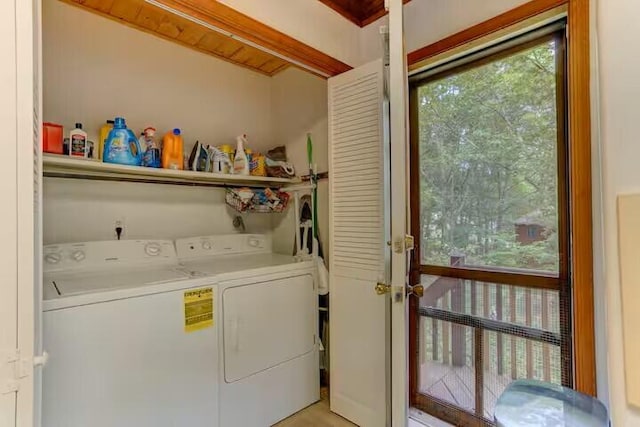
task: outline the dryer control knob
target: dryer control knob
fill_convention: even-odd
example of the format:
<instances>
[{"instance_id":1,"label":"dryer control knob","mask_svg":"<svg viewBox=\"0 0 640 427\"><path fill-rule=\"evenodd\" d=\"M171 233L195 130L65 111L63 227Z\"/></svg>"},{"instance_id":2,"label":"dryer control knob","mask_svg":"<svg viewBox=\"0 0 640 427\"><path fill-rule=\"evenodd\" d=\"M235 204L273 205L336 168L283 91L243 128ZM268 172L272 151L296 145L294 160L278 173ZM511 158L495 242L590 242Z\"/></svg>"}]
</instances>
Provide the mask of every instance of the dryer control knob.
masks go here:
<instances>
[{"instance_id":1,"label":"dryer control knob","mask_svg":"<svg viewBox=\"0 0 640 427\"><path fill-rule=\"evenodd\" d=\"M262 246L262 242L261 239L257 238L249 238L248 243L249 246L251 247L258 248Z\"/></svg>"},{"instance_id":2,"label":"dryer control knob","mask_svg":"<svg viewBox=\"0 0 640 427\"><path fill-rule=\"evenodd\" d=\"M44 259L46 263L51 264L56 264L60 262L62 258L62 255L58 252L54 252L56 253L49 253L44 256Z\"/></svg>"},{"instance_id":3,"label":"dryer control knob","mask_svg":"<svg viewBox=\"0 0 640 427\"><path fill-rule=\"evenodd\" d=\"M161 246L159 244L155 243L150 243L145 246L145 253L150 256L157 256L161 254L162 250Z\"/></svg>"},{"instance_id":4,"label":"dryer control knob","mask_svg":"<svg viewBox=\"0 0 640 427\"><path fill-rule=\"evenodd\" d=\"M79 262L84 260L86 256L84 252L80 250L76 250L78 251L74 251L71 255L71 258L77 262Z\"/></svg>"},{"instance_id":5,"label":"dryer control knob","mask_svg":"<svg viewBox=\"0 0 640 427\"><path fill-rule=\"evenodd\" d=\"M210 250L212 249L212 245L210 241L203 241L202 244L202 248L205 250Z\"/></svg>"}]
</instances>

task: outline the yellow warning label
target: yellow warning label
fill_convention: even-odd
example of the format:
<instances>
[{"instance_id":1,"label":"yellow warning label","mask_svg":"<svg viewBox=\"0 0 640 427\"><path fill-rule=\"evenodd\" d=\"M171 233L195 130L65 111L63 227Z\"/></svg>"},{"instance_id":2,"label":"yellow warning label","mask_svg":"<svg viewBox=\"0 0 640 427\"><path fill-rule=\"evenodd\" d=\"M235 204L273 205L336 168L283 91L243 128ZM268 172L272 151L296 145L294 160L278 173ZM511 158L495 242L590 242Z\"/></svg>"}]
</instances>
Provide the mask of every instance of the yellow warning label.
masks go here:
<instances>
[{"instance_id":1,"label":"yellow warning label","mask_svg":"<svg viewBox=\"0 0 640 427\"><path fill-rule=\"evenodd\" d=\"M191 332L213 326L213 291L211 287L206 288L195 289L184 292L185 332Z\"/></svg>"}]
</instances>

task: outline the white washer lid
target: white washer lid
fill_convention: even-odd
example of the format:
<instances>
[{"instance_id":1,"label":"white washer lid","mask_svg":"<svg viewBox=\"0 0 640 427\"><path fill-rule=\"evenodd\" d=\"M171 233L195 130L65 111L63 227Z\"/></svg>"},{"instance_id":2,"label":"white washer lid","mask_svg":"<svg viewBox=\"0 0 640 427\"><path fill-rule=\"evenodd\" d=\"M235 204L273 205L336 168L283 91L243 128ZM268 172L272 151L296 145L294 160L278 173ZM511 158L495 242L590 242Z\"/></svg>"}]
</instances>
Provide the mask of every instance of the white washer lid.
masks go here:
<instances>
[{"instance_id":1,"label":"white washer lid","mask_svg":"<svg viewBox=\"0 0 640 427\"><path fill-rule=\"evenodd\" d=\"M295 264L299 264L293 256L289 256L271 253L261 253L257 254L232 255L228 256L217 256L187 260L182 260L181 263L185 269L198 273L208 275L216 275L239 272L245 272L249 274L251 270Z\"/></svg>"},{"instance_id":2,"label":"white washer lid","mask_svg":"<svg viewBox=\"0 0 640 427\"><path fill-rule=\"evenodd\" d=\"M187 272L174 268L163 268L155 266L151 268L130 269L116 272L108 271L75 273L61 272L44 276L44 300L58 299L78 295L103 292L112 290L134 288L174 281L181 281L191 277Z\"/></svg>"}]
</instances>

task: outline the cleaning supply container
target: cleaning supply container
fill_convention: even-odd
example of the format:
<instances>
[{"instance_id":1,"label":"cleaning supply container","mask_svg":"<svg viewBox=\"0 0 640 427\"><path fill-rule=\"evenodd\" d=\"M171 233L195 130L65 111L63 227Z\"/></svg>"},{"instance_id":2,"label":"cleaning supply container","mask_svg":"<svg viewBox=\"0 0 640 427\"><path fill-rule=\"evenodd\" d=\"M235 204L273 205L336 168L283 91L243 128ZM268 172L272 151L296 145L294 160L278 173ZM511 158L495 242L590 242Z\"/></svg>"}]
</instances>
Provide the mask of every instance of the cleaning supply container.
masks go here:
<instances>
[{"instance_id":1,"label":"cleaning supply container","mask_svg":"<svg viewBox=\"0 0 640 427\"><path fill-rule=\"evenodd\" d=\"M89 158L89 148L87 134L82 128L82 123L76 123L74 129L70 131L69 138L69 156L76 157Z\"/></svg>"},{"instance_id":2,"label":"cleaning supply container","mask_svg":"<svg viewBox=\"0 0 640 427\"><path fill-rule=\"evenodd\" d=\"M137 166L140 166L142 162L142 155L139 143L134 133L126 127L125 118L117 117L114 122L114 128L110 131L104 146L103 161L107 163L112 163Z\"/></svg>"},{"instance_id":3,"label":"cleaning supply container","mask_svg":"<svg viewBox=\"0 0 640 427\"><path fill-rule=\"evenodd\" d=\"M162 167L166 169L174 169L183 170L184 166L183 141L180 128L176 128L164 135L163 139L162 154Z\"/></svg>"},{"instance_id":4,"label":"cleaning supply container","mask_svg":"<svg viewBox=\"0 0 640 427\"><path fill-rule=\"evenodd\" d=\"M260 153L253 153L250 165L250 175L255 176L267 176L266 165L266 160L264 155Z\"/></svg>"},{"instance_id":5,"label":"cleaning supply container","mask_svg":"<svg viewBox=\"0 0 640 427\"><path fill-rule=\"evenodd\" d=\"M57 124L45 122L43 125L43 151L49 153L59 154L63 154L63 126Z\"/></svg>"},{"instance_id":6,"label":"cleaning supply container","mask_svg":"<svg viewBox=\"0 0 640 427\"><path fill-rule=\"evenodd\" d=\"M155 140L155 135L156 129L152 127L148 127L143 130L141 137L139 139L139 143L143 154L142 157L142 165L146 167L160 168L162 166L161 162L160 149L157 142Z\"/></svg>"},{"instance_id":7,"label":"cleaning supply container","mask_svg":"<svg viewBox=\"0 0 640 427\"><path fill-rule=\"evenodd\" d=\"M228 163L226 162L223 163L223 168L221 171L221 173L229 174L232 173L233 167L234 155L234 151L231 145L225 144L217 148L225 155L226 155L229 161Z\"/></svg>"},{"instance_id":8,"label":"cleaning supply container","mask_svg":"<svg viewBox=\"0 0 640 427\"><path fill-rule=\"evenodd\" d=\"M245 134L237 137L237 144L236 151L233 164L233 174L240 175L249 175L250 173L249 160L248 162L247 156L244 150L244 144L247 142Z\"/></svg>"},{"instance_id":9,"label":"cleaning supply container","mask_svg":"<svg viewBox=\"0 0 640 427\"><path fill-rule=\"evenodd\" d=\"M106 141L108 137L111 130L114 126L114 120L107 120L103 125L100 130L98 153L98 157L101 161L103 159L104 147Z\"/></svg>"},{"instance_id":10,"label":"cleaning supply container","mask_svg":"<svg viewBox=\"0 0 640 427\"><path fill-rule=\"evenodd\" d=\"M609 421L606 407L599 401L592 397L562 386L534 380L518 380L511 383L500 396L495 406L494 417L495 422L498 427L534 427L542 426L565 427L609 427Z\"/></svg>"}]
</instances>

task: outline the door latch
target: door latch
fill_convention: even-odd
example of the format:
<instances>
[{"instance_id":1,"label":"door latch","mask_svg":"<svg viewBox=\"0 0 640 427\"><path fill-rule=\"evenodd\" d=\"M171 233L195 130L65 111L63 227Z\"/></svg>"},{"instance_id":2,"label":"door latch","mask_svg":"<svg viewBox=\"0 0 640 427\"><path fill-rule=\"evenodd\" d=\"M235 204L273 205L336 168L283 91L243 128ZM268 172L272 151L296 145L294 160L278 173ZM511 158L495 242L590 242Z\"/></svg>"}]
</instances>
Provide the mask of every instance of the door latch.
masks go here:
<instances>
[{"instance_id":1,"label":"door latch","mask_svg":"<svg viewBox=\"0 0 640 427\"><path fill-rule=\"evenodd\" d=\"M380 282L375 285L375 291L377 295L383 295L388 293L391 292L391 286L383 283L380 283Z\"/></svg>"},{"instance_id":2,"label":"door latch","mask_svg":"<svg viewBox=\"0 0 640 427\"><path fill-rule=\"evenodd\" d=\"M420 284L418 284L413 286L407 285L406 288L406 292L407 296L413 295L421 299L424 295L424 286Z\"/></svg>"},{"instance_id":3,"label":"door latch","mask_svg":"<svg viewBox=\"0 0 640 427\"><path fill-rule=\"evenodd\" d=\"M410 235L405 235L405 236L397 239L394 243L394 251L399 254L413 250L414 246L414 237Z\"/></svg>"}]
</instances>

